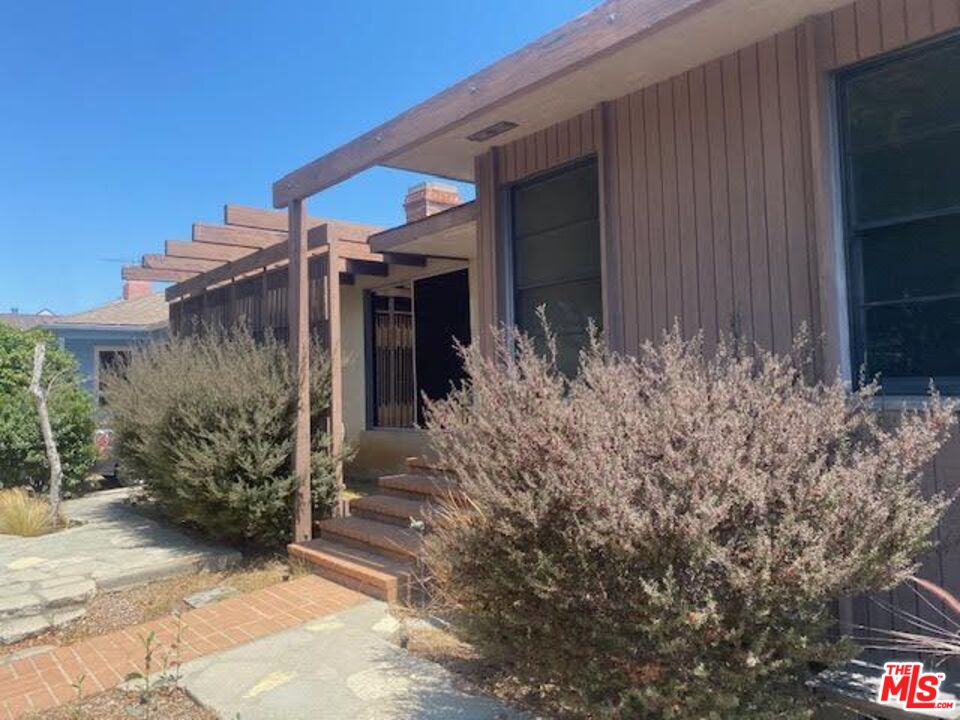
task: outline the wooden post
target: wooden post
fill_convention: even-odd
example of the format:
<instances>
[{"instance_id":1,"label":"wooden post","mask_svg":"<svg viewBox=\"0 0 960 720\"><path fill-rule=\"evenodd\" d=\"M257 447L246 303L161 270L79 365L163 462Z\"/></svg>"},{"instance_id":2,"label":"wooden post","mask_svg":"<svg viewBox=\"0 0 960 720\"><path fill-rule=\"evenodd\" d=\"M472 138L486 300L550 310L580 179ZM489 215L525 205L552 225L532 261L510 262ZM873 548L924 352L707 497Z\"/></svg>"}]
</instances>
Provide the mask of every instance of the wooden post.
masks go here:
<instances>
[{"instance_id":1,"label":"wooden post","mask_svg":"<svg viewBox=\"0 0 960 720\"><path fill-rule=\"evenodd\" d=\"M336 461L334 465L335 479L337 487L337 500L335 512L339 517L346 514L343 504L343 465L341 460L344 442L343 413L343 387L341 341L340 274L340 259L336 237L330 225L327 225L327 241L328 245L327 266L328 277L327 281L328 295L327 301L328 319L328 346L330 357L330 434L331 452Z\"/></svg>"},{"instance_id":2,"label":"wooden post","mask_svg":"<svg viewBox=\"0 0 960 720\"><path fill-rule=\"evenodd\" d=\"M298 482L294 514L294 542L300 542L312 539L312 510L310 464L311 460L310 384L309 288L308 279L306 210L303 200L295 200L290 203L288 211L288 249L289 253L288 302L289 341L288 345L293 375L297 384L297 395L293 455L293 470Z\"/></svg>"}]
</instances>

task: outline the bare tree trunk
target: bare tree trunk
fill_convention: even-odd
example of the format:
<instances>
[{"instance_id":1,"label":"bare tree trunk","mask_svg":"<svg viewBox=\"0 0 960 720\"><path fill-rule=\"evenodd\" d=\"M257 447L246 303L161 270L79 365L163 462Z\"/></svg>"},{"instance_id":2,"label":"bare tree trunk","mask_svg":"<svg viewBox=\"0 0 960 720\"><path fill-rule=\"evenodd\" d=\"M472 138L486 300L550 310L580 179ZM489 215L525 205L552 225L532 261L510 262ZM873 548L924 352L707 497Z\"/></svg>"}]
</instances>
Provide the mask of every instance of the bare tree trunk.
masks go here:
<instances>
[{"instance_id":1,"label":"bare tree trunk","mask_svg":"<svg viewBox=\"0 0 960 720\"><path fill-rule=\"evenodd\" d=\"M45 344L40 342L35 345L33 372L29 390L34 396L39 418L50 470L50 498L51 516L53 523L57 523L61 498L62 476L62 465L50 422L47 404L47 392L41 386L41 379L45 357Z\"/></svg>"}]
</instances>

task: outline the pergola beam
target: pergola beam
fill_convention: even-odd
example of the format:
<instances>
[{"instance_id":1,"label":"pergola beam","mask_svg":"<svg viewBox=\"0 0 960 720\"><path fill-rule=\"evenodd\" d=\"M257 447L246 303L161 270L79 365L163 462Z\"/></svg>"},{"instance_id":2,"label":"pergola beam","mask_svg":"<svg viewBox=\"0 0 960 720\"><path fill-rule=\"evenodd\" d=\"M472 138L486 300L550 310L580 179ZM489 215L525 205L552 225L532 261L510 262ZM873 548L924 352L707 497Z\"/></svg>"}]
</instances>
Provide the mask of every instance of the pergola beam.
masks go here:
<instances>
[{"instance_id":1,"label":"pergola beam","mask_svg":"<svg viewBox=\"0 0 960 720\"><path fill-rule=\"evenodd\" d=\"M220 261L185 258L172 257L158 254L148 254L143 256L142 261L142 267L152 269L196 272L203 273L220 266Z\"/></svg>"},{"instance_id":2,"label":"pergola beam","mask_svg":"<svg viewBox=\"0 0 960 720\"><path fill-rule=\"evenodd\" d=\"M123 280L158 282L171 282L178 283L186 281L196 276L196 272L154 269L130 265L132 266L124 266L121 271L121 276Z\"/></svg>"},{"instance_id":3,"label":"pergola beam","mask_svg":"<svg viewBox=\"0 0 960 720\"><path fill-rule=\"evenodd\" d=\"M205 260L214 260L222 263L236 260L255 252L254 249L229 245L221 245L209 243L198 243L187 241L168 240L165 244L165 254L172 257L189 258Z\"/></svg>"},{"instance_id":4,"label":"pergola beam","mask_svg":"<svg viewBox=\"0 0 960 720\"><path fill-rule=\"evenodd\" d=\"M213 225L204 223L194 223L192 230L192 238L193 242L222 244L238 246L255 249L260 249L281 242L285 242L287 237L285 232L238 226Z\"/></svg>"}]
</instances>

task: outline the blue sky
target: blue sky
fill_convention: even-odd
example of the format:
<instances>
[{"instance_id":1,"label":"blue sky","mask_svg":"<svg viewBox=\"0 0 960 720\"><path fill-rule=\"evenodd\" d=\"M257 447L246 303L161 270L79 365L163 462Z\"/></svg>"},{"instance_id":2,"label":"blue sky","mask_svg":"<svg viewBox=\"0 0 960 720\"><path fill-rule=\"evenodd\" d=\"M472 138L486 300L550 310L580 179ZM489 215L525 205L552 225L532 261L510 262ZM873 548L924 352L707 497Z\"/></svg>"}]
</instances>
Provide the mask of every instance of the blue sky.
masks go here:
<instances>
[{"instance_id":1,"label":"blue sky","mask_svg":"<svg viewBox=\"0 0 960 720\"><path fill-rule=\"evenodd\" d=\"M359 2L266 2L193 0L88 2L1 2L0 9L0 313L14 306L27 313L45 306L59 313L75 312L120 296L122 261L136 261L143 252L160 252L165 239L188 239L191 222L220 220L224 202L269 207L272 181L594 6L598 0L419 0ZM416 176L396 171L372 170L311 200L310 213L387 224L402 221L401 198Z\"/></svg>"}]
</instances>

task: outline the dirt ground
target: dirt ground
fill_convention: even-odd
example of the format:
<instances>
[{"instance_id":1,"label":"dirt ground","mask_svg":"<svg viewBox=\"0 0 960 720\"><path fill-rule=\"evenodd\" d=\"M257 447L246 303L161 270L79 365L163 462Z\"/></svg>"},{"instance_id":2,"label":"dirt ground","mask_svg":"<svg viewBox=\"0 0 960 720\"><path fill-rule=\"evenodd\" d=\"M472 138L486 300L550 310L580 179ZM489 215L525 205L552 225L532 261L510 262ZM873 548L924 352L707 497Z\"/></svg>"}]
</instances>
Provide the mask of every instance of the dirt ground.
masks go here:
<instances>
[{"instance_id":1,"label":"dirt ground","mask_svg":"<svg viewBox=\"0 0 960 720\"><path fill-rule=\"evenodd\" d=\"M47 711L26 715L23 720L131 720L131 718L143 720L218 720L216 715L194 701L181 688L162 688L151 693L149 704L143 704L140 692L117 689L77 701Z\"/></svg>"}]
</instances>

